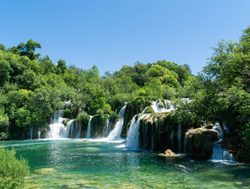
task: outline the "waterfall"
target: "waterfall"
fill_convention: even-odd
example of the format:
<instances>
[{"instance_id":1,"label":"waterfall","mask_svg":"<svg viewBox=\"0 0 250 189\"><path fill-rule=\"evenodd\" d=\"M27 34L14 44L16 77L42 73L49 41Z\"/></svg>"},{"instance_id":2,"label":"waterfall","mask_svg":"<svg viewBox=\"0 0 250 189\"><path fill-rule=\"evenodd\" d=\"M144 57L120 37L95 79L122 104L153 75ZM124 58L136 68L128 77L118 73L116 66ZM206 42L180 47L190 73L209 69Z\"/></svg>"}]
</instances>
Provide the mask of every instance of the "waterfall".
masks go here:
<instances>
[{"instance_id":1,"label":"waterfall","mask_svg":"<svg viewBox=\"0 0 250 189\"><path fill-rule=\"evenodd\" d=\"M236 162L232 154L226 149L221 146L221 142L223 141L223 133L220 125L218 124L220 123L216 123L213 128L213 130L215 130L217 132L219 139L214 146L213 149L211 160L211 161L215 162L230 163L234 163ZM223 128L226 130L228 129Z\"/></svg>"},{"instance_id":2,"label":"waterfall","mask_svg":"<svg viewBox=\"0 0 250 189\"><path fill-rule=\"evenodd\" d=\"M94 116L90 116L90 118L88 122L87 133L86 134L86 138L91 138L91 121L93 117Z\"/></svg>"},{"instance_id":3,"label":"waterfall","mask_svg":"<svg viewBox=\"0 0 250 189\"><path fill-rule=\"evenodd\" d=\"M42 138L41 137L41 132L42 131L38 130L38 139Z\"/></svg>"},{"instance_id":4,"label":"waterfall","mask_svg":"<svg viewBox=\"0 0 250 189\"><path fill-rule=\"evenodd\" d=\"M29 130L29 139L33 139L33 127L30 127Z\"/></svg>"},{"instance_id":5,"label":"waterfall","mask_svg":"<svg viewBox=\"0 0 250 189\"><path fill-rule=\"evenodd\" d=\"M178 137L177 135L178 139L178 152L181 153L181 135L182 134L181 130L182 132L181 128L181 124L178 124Z\"/></svg>"},{"instance_id":6,"label":"waterfall","mask_svg":"<svg viewBox=\"0 0 250 189\"><path fill-rule=\"evenodd\" d=\"M158 113L163 112L167 112L167 109L164 107L160 107L158 102L157 101L153 101L151 105L151 106L154 111L154 112Z\"/></svg>"},{"instance_id":7,"label":"waterfall","mask_svg":"<svg viewBox=\"0 0 250 189\"><path fill-rule=\"evenodd\" d=\"M67 138L80 138L81 128L73 118L72 120L68 121L66 128L66 131L64 137Z\"/></svg>"},{"instance_id":8,"label":"waterfall","mask_svg":"<svg viewBox=\"0 0 250 189\"><path fill-rule=\"evenodd\" d=\"M57 111L52 115L50 123L53 124L54 123L58 123L58 122L62 123L64 119L62 116L63 116L63 110L59 110Z\"/></svg>"},{"instance_id":9,"label":"waterfall","mask_svg":"<svg viewBox=\"0 0 250 189\"><path fill-rule=\"evenodd\" d=\"M175 111L175 108L173 104L170 100L164 100L164 103L166 107L168 113L169 112Z\"/></svg>"},{"instance_id":10,"label":"waterfall","mask_svg":"<svg viewBox=\"0 0 250 189\"><path fill-rule=\"evenodd\" d=\"M217 143L216 143L213 148L213 152L212 155L211 160L215 162L221 162L234 163L235 161L234 157L233 156L229 151L224 148L222 148L221 144Z\"/></svg>"},{"instance_id":11,"label":"waterfall","mask_svg":"<svg viewBox=\"0 0 250 189\"><path fill-rule=\"evenodd\" d=\"M72 138L80 138L81 132L81 126L77 121L73 119L74 120L70 120L67 124L67 136L65 137Z\"/></svg>"},{"instance_id":12,"label":"waterfall","mask_svg":"<svg viewBox=\"0 0 250 189\"><path fill-rule=\"evenodd\" d=\"M126 104L125 106L123 106L119 113L119 118L115 125L114 129L111 131L107 138L107 139L112 141L113 140L117 140L121 139L120 136L121 134L124 121L124 116L126 108Z\"/></svg>"},{"instance_id":13,"label":"waterfall","mask_svg":"<svg viewBox=\"0 0 250 189\"><path fill-rule=\"evenodd\" d=\"M146 116L148 114L145 114L141 115L135 115L132 120L130 125L129 130L127 135L126 146L127 147L131 149L134 149L135 150L139 148L139 132L140 120Z\"/></svg>"},{"instance_id":14,"label":"waterfall","mask_svg":"<svg viewBox=\"0 0 250 189\"><path fill-rule=\"evenodd\" d=\"M173 147L174 145L174 131L172 129L170 136L170 146Z\"/></svg>"},{"instance_id":15,"label":"waterfall","mask_svg":"<svg viewBox=\"0 0 250 189\"><path fill-rule=\"evenodd\" d=\"M164 100L164 103L155 101L152 102L151 106L155 113L170 112L175 110L173 104L168 100ZM168 107L167 108L165 104L167 104Z\"/></svg>"},{"instance_id":16,"label":"waterfall","mask_svg":"<svg viewBox=\"0 0 250 189\"><path fill-rule=\"evenodd\" d=\"M55 113L52 117L51 120L51 124L49 126L49 131L47 135L48 138L56 139L60 138L65 137L66 133L66 128L63 124L64 118L62 118L63 111L61 110L60 110L56 112Z\"/></svg>"},{"instance_id":17,"label":"waterfall","mask_svg":"<svg viewBox=\"0 0 250 189\"><path fill-rule=\"evenodd\" d=\"M185 132L184 139L184 148L183 152L186 153L187 151L187 136Z\"/></svg>"},{"instance_id":18,"label":"waterfall","mask_svg":"<svg viewBox=\"0 0 250 189\"><path fill-rule=\"evenodd\" d=\"M110 123L109 118L106 120L106 124L104 129L103 130L103 135L104 137L108 136L109 132L109 127Z\"/></svg>"}]
</instances>

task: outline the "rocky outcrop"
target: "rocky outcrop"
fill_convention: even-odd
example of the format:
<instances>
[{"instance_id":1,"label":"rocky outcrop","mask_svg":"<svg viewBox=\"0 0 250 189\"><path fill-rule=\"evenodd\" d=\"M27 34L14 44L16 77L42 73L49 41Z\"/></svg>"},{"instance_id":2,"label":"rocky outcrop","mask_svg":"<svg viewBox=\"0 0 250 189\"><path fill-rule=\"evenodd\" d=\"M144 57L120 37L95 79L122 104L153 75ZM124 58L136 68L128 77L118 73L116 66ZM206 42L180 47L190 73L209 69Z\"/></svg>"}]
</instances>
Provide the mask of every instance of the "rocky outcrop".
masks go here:
<instances>
[{"instance_id":1,"label":"rocky outcrop","mask_svg":"<svg viewBox=\"0 0 250 189\"><path fill-rule=\"evenodd\" d=\"M177 124L179 123L175 121L170 113L154 113L152 114L147 114L140 119L139 136L139 146L143 149L154 151L163 151L166 149L170 149L175 152L178 153L182 153L185 151L184 146L184 134L187 129L191 127L191 126Z\"/></svg>"},{"instance_id":2,"label":"rocky outcrop","mask_svg":"<svg viewBox=\"0 0 250 189\"><path fill-rule=\"evenodd\" d=\"M188 153L195 159L210 159L212 154L214 143L219 140L218 133L214 130L213 130L211 125L210 125L199 128L187 130L189 131L186 133L187 141L187 153Z\"/></svg>"},{"instance_id":3,"label":"rocky outcrop","mask_svg":"<svg viewBox=\"0 0 250 189\"><path fill-rule=\"evenodd\" d=\"M91 121L91 129L90 127L91 138L94 138L103 137L107 135L107 123L108 115L106 114L98 114L94 116Z\"/></svg>"},{"instance_id":4,"label":"rocky outcrop","mask_svg":"<svg viewBox=\"0 0 250 189\"><path fill-rule=\"evenodd\" d=\"M80 112L82 113L79 113L75 121L75 124L77 124L81 127L80 132L80 138L85 138L87 133L87 129L89 120L90 120L90 116L86 113L84 112ZM71 139L73 137L71 133L69 134L70 136Z\"/></svg>"}]
</instances>

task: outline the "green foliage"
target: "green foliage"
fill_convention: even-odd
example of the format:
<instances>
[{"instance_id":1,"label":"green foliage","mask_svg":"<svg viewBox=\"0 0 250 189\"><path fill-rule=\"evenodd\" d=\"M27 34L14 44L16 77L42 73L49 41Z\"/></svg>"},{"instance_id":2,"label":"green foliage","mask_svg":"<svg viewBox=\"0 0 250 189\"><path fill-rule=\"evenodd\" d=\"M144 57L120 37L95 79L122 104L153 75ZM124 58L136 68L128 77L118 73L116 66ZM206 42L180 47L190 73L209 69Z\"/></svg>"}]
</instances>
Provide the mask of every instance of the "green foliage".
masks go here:
<instances>
[{"instance_id":1,"label":"green foliage","mask_svg":"<svg viewBox=\"0 0 250 189\"><path fill-rule=\"evenodd\" d=\"M209 64L205 67L199 81L189 86L192 86L198 88L197 92L193 93L192 111L195 115L197 117L204 121L211 121L223 123L227 125L231 132L242 137L243 141L243 147L250 143L250 132L249 128L250 122L250 73L250 66L249 62L250 58L250 28L247 28L244 32L239 42L227 42L223 41L219 42L218 47L214 49L214 53Z\"/></svg>"},{"instance_id":2,"label":"green foliage","mask_svg":"<svg viewBox=\"0 0 250 189\"><path fill-rule=\"evenodd\" d=\"M15 156L15 151L13 150L5 150L2 148L0 148L0 188L6 189L21 188L22 188L24 181L25 176L28 174L29 170L26 160L23 159L17 160Z\"/></svg>"},{"instance_id":3,"label":"green foliage","mask_svg":"<svg viewBox=\"0 0 250 189\"><path fill-rule=\"evenodd\" d=\"M4 83L9 81L11 69L10 64L5 60L1 60L0 58L0 86L4 84Z\"/></svg>"},{"instance_id":4,"label":"green foliage","mask_svg":"<svg viewBox=\"0 0 250 189\"><path fill-rule=\"evenodd\" d=\"M41 55L39 54L35 54L35 50L38 48L41 48L41 45L38 43L32 40L29 40L25 43L20 43L17 47L13 47L11 50L12 52L20 54L20 56L26 56L31 60L33 60L39 57Z\"/></svg>"},{"instance_id":5,"label":"green foliage","mask_svg":"<svg viewBox=\"0 0 250 189\"><path fill-rule=\"evenodd\" d=\"M112 112L109 117L109 118L111 122L116 122L114 121L118 120L119 117L117 113L113 112Z\"/></svg>"},{"instance_id":6,"label":"green foliage","mask_svg":"<svg viewBox=\"0 0 250 189\"><path fill-rule=\"evenodd\" d=\"M1 111L0 112L0 140L6 140L8 136L8 130L9 120L8 116Z\"/></svg>"},{"instance_id":7,"label":"green foliage","mask_svg":"<svg viewBox=\"0 0 250 189\"><path fill-rule=\"evenodd\" d=\"M61 59L57 62L56 71L57 69L56 73L60 74L64 74L66 72L67 66L65 61Z\"/></svg>"},{"instance_id":8,"label":"green foliage","mask_svg":"<svg viewBox=\"0 0 250 189\"><path fill-rule=\"evenodd\" d=\"M83 123L88 122L89 118L90 119L88 114L85 112L80 112L77 117L78 118L76 118L78 122Z\"/></svg>"},{"instance_id":9,"label":"green foliage","mask_svg":"<svg viewBox=\"0 0 250 189\"><path fill-rule=\"evenodd\" d=\"M66 118L73 119L74 117L72 111L69 109L65 109L63 112L63 117Z\"/></svg>"},{"instance_id":10,"label":"green foliage","mask_svg":"<svg viewBox=\"0 0 250 189\"><path fill-rule=\"evenodd\" d=\"M182 66L171 62L163 61L145 64L138 62L133 66L125 66L114 74L108 73L103 77L101 77L98 68L94 66L87 70L83 70L72 66L67 67L66 62L60 58L55 65L48 56L42 57L36 53L36 49L41 48L40 44L32 40L30 40L25 43L20 43L17 47L13 47L9 49L0 48L0 95L1 125L0 132L5 139L7 135L11 139L20 138L31 126L35 129L46 127L50 117L53 113L59 109L64 109L64 115L69 118L74 118L77 114L80 120L81 111L91 115L99 114L102 115L113 115L123 106L125 102L131 102L139 106L138 111L150 104L150 100L161 99L174 99L177 97L181 97L186 83L193 77L190 72L187 66ZM64 102L70 102L69 104Z\"/></svg>"}]
</instances>

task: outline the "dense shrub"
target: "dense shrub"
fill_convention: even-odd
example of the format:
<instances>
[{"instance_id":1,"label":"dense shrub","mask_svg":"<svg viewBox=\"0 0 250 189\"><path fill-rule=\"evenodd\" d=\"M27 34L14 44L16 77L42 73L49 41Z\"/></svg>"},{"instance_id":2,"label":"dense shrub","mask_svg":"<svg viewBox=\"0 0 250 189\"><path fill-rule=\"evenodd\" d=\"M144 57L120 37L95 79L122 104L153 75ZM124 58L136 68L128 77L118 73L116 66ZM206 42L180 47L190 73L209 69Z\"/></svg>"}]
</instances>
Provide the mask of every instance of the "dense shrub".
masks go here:
<instances>
[{"instance_id":1,"label":"dense shrub","mask_svg":"<svg viewBox=\"0 0 250 189\"><path fill-rule=\"evenodd\" d=\"M3 189L7 189L22 188L24 181L25 176L28 174L29 169L27 163L27 161L23 159L18 160L15 156L16 154L14 150L5 150L1 148L0 149L0 188Z\"/></svg>"}]
</instances>

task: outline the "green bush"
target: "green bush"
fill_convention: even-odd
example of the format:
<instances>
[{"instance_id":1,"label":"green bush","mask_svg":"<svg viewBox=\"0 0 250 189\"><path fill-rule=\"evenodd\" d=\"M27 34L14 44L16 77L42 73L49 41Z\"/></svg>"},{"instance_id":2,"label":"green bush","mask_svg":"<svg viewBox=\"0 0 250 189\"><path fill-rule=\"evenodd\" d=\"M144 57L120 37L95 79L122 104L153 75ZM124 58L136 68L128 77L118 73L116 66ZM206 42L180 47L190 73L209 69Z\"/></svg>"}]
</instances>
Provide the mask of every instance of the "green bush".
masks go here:
<instances>
[{"instance_id":1,"label":"green bush","mask_svg":"<svg viewBox=\"0 0 250 189\"><path fill-rule=\"evenodd\" d=\"M82 123L88 121L89 119L89 115L85 112L80 112L77 117L78 118L76 118L78 122Z\"/></svg>"},{"instance_id":2,"label":"green bush","mask_svg":"<svg viewBox=\"0 0 250 189\"><path fill-rule=\"evenodd\" d=\"M69 109L65 109L63 112L63 117L67 118L72 119L73 117L72 111Z\"/></svg>"},{"instance_id":3,"label":"green bush","mask_svg":"<svg viewBox=\"0 0 250 189\"><path fill-rule=\"evenodd\" d=\"M4 132L0 132L0 140L7 140L8 136L8 133Z\"/></svg>"},{"instance_id":4,"label":"green bush","mask_svg":"<svg viewBox=\"0 0 250 189\"><path fill-rule=\"evenodd\" d=\"M109 120L112 122L116 122L116 121L119 117L119 115L117 113L113 112L110 114Z\"/></svg>"},{"instance_id":5,"label":"green bush","mask_svg":"<svg viewBox=\"0 0 250 189\"><path fill-rule=\"evenodd\" d=\"M23 159L19 160L15 157L16 154L14 150L5 150L2 148L0 148L0 187L1 189L5 189L22 188L24 181L25 176L28 174L29 170L27 163L27 161Z\"/></svg>"}]
</instances>

